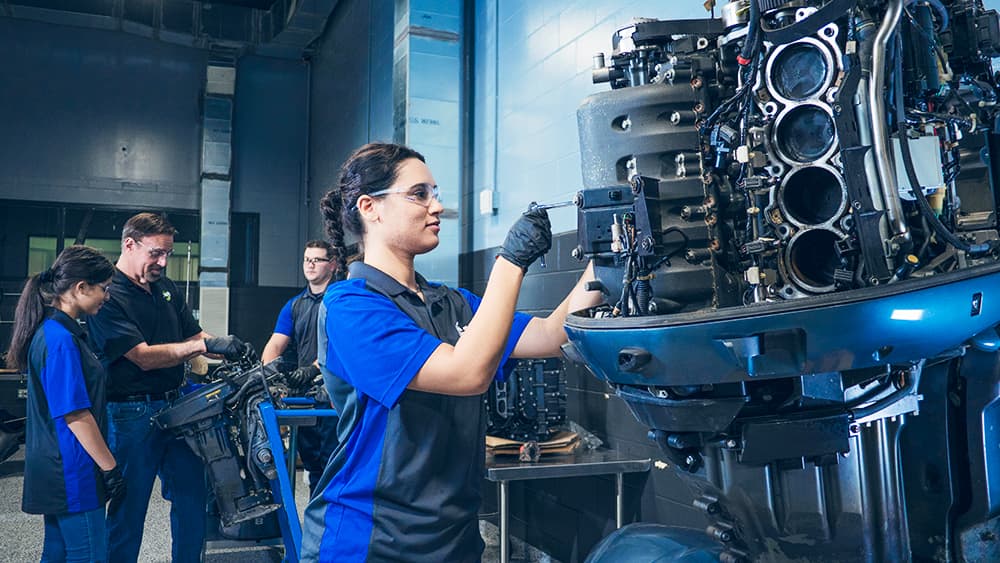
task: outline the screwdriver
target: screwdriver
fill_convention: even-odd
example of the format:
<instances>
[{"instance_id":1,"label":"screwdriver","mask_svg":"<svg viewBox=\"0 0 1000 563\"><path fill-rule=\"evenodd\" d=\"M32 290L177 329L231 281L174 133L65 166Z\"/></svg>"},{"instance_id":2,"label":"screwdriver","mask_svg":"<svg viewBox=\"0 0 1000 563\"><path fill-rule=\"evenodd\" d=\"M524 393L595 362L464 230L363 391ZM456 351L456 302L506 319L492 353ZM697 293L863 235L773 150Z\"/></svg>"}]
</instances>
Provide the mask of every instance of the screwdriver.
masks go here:
<instances>
[{"instance_id":1,"label":"screwdriver","mask_svg":"<svg viewBox=\"0 0 1000 563\"><path fill-rule=\"evenodd\" d=\"M529 211L544 210L566 207L577 204L575 199L555 203L543 204L539 204L536 202L532 202L529 206ZM544 254L539 258L540 268L546 268L546 264Z\"/></svg>"},{"instance_id":2,"label":"screwdriver","mask_svg":"<svg viewBox=\"0 0 1000 563\"><path fill-rule=\"evenodd\" d=\"M567 207L571 205L576 205L576 200L568 200L560 202L547 204L539 204L533 201L529 206L529 210L533 211L536 210L545 210L558 208Z\"/></svg>"}]
</instances>

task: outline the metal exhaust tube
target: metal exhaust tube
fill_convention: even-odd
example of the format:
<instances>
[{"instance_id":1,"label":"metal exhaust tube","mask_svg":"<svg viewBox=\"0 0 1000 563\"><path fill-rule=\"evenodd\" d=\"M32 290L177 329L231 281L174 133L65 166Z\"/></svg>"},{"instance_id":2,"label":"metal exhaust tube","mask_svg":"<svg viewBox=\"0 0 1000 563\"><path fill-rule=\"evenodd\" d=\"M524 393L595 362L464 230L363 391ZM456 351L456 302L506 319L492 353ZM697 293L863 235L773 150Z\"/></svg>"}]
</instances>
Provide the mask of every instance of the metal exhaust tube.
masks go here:
<instances>
[{"instance_id":1,"label":"metal exhaust tube","mask_svg":"<svg viewBox=\"0 0 1000 563\"><path fill-rule=\"evenodd\" d=\"M907 226L904 221L892 156L889 147L889 138L886 125L886 112L883 93L886 78L885 57L892 34L901 17L903 0L889 0L888 8L874 41L872 53L872 69L868 92L872 138L876 166L886 213L894 237L910 238Z\"/></svg>"}]
</instances>

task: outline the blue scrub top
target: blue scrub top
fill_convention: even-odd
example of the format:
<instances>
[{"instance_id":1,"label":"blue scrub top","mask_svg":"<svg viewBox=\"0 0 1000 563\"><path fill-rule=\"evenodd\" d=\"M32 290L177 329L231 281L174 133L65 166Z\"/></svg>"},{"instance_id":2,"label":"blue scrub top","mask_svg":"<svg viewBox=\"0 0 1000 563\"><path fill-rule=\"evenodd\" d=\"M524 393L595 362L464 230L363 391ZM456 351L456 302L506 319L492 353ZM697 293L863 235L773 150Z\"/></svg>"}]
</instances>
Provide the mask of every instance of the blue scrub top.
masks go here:
<instances>
[{"instance_id":1,"label":"blue scrub top","mask_svg":"<svg viewBox=\"0 0 1000 563\"><path fill-rule=\"evenodd\" d=\"M61 311L51 309L32 339L28 353L28 389L24 479L22 499L22 511L35 514L60 514L86 512L101 507L105 502L105 494L99 468L66 424L65 415L84 409L91 411L102 433L106 437L105 410L106 371L88 344L87 334L77 322Z\"/></svg>"},{"instance_id":2,"label":"blue scrub top","mask_svg":"<svg viewBox=\"0 0 1000 563\"><path fill-rule=\"evenodd\" d=\"M349 280L332 285L324 298L326 347L323 371L332 402L340 411L340 444L327 466L305 513L302 555L304 561L360 561L371 560L459 562L479 560L483 547L478 527L481 480L484 472L486 415L481 395L462 397L409 390L407 386L440 343L455 344L477 309L481 300L467 291L429 283L418 274L417 282L427 302L382 272L362 263L353 263ZM506 362L532 316L516 313L500 365Z\"/></svg>"},{"instance_id":3,"label":"blue scrub top","mask_svg":"<svg viewBox=\"0 0 1000 563\"><path fill-rule=\"evenodd\" d=\"M273 332L287 336L291 339L290 344L283 355L283 359L287 362L294 362L294 367L302 367L310 365L317 359L317 317L323 298L323 293L317 294L310 293L308 285L303 291L288 301L279 313Z\"/></svg>"}]
</instances>

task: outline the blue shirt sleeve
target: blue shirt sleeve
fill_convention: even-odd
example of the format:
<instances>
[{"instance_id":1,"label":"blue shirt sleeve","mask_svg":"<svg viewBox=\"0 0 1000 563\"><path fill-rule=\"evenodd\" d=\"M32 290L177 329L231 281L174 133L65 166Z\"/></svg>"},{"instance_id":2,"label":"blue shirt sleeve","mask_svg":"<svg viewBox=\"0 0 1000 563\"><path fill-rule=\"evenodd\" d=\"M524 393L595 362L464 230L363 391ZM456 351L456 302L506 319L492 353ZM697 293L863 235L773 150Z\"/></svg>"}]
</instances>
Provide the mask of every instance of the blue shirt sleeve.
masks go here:
<instances>
[{"instance_id":1,"label":"blue shirt sleeve","mask_svg":"<svg viewBox=\"0 0 1000 563\"><path fill-rule=\"evenodd\" d=\"M512 366L507 365L511 355L528 324L533 317L525 313L515 312L511 328L500 363L496 378L501 380L505 379L507 374ZM474 294L464 289L460 288L458 290L469 304L474 315L476 313L480 304L482 299Z\"/></svg>"},{"instance_id":2,"label":"blue shirt sleeve","mask_svg":"<svg viewBox=\"0 0 1000 563\"><path fill-rule=\"evenodd\" d=\"M374 399L387 408L392 408L426 361L442 342L419 326L387 298L356 286L352 288L346 284L338 284L338 290L328 292L324 300L327 312L325 328L328 337L326 365L329 370L349 383L359 392Z\"/></svg>"},{"instance_id":3,"label":"blue shirt sleeve","mask_svg":"<svg viewBox=\"0 0 1000 563\"><path fill-rule=\"evenodd\" d=\"M292 311L294 302L297 297L288 301L284 306L279 313L274 330L273 332L291 337L294 335L294 325Z\"/></svg>"},{"instance_id":4,"label":"blue shirt sleeve","mask_svg":"<svg viewBox=\"0 0 1000 563\"><path fill-rule=\"evenodd\" d=\"M67 333L65 337L59 335L46 341L47 354L41 374L41 380L51 416L55 419L78 410L92 407L86 387L80 359L80 351Z\"/></svg>"}]
</instances>

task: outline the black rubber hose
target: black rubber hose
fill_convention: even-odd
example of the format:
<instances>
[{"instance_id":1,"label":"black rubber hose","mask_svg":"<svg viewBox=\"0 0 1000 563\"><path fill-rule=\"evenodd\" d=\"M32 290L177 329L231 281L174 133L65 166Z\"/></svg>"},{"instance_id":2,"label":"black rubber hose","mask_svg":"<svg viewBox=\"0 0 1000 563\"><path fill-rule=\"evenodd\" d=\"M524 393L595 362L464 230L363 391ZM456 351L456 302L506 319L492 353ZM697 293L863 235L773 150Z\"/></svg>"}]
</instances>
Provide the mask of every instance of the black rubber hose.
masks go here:
<instances>
[{"instance_id":1,"label":"black rubber hose","mask_svg":"<svg viewBox=\"0 0 1000 563\"><path fill-rule=\"evenodd\" d=\"M915 393L918 387L921 375L924 368L925 360L920 360L909 372L910 376L906 385L880 400L879 400L868 406L852 409L850 409L851 418L855 421L863 419L888 407L896 403L906 397Z\"/></svg>"},{"instance_id":2,"label":"black rubber hose","mask_svg":"<svg viewBox=\"0 0 1000 563\"><path fill-rule=\"evenodd\" d=\"M652 298L652 288L651 283L647 277L649 274L641 277L634 282L634 288L638 310L638 315L642 316L649 314L649 305Z\"/></svg>"},{"instance_id":3,"label":"black rubber hose","mask_svg":"<svg viewBox=\"0 0 1000 563\"><path fill-rule=\"evenodd\" d=\"M901 38L897 30L896 41L897 54L894 77L896 118L900 150L907 178L921 214L926 218L931 227L943 240L957 249L973 254L983 254L991 251L995 246L989 243L975 244L970 244L960 239L946 227L932 210L915 172L908 143L904 103Z\"/></svg>"},{"instance_id":4,"label":"black rubber hose","mask_svg":"<svg viewBox=\"0 0 1000 563\"><path fill-rule=\"evenodd\" d=\"M845 407L850 410L851 409L857 408L871 401L875 398L889 390L892 385L891 381L888 380L882 383L876 383L873 388L863 392L862 394L845 403Z\"/></svg>"},{"instance_id":5,"label":"black rubber hose","mask_svg":"<svg viewBox=\"0 0 1000 563\"><path fill-rule=\"evenodd\" d=\"M227 364L223 364L216 368L212 373L212 377L218 376L220 378L228 385L234 390L239 389L240 386L236 384L235 380L228 374L228 370L230 369L231 365Z\"/></svg>"},{"instance_id":6,"label":"black rubber hose","mask_svg":"<svg viewBox=\"0 0 1000 563\"><path fill-rule=\"evenodd\" d=\"M250 378L231 396L226 398L224 403L228 408L238 404L247 393L250 388L258 382L254 378Z\"/></svg>"},{"instance_id":7,"label":"black rubber hose","mask_svg":"<svg viewBox=\"0 0 1000 563\"><path fill-rule=\"evenodd\" d=\"M749 5L748 26L748 31L745 42L738 57L738 62L743 66L748 65L752 60L754 53L754 49L760 37L760 12L758 0L748 0Z\"/></svg>"},{"instance_id":8,"label":"black rubber hose","mask_svg":"<svg viewBox=\"0 0 1000 563\"><path fill-rule=\"evenodd\" d=\"M933 10L937 13L940 23L940 31L943 31L947 29L949 25L949 15L947 10L940 0L921 0L926 2L932 10ZM918 0L905 0L904 7L907 7L915 3Z\"/></svg>"}]
</instances>

